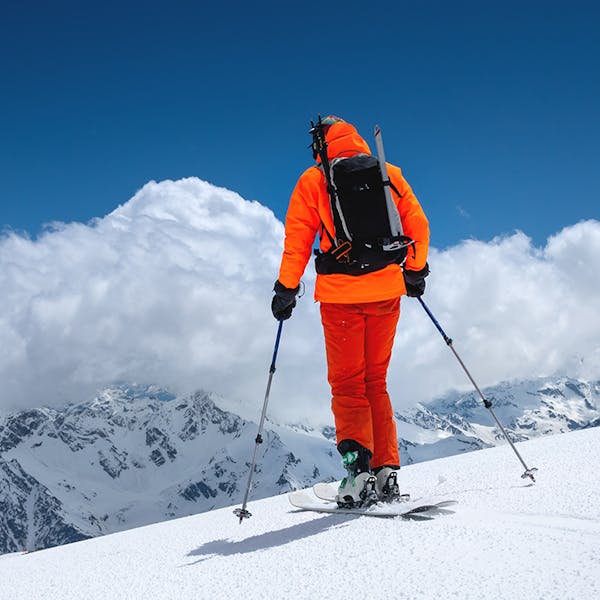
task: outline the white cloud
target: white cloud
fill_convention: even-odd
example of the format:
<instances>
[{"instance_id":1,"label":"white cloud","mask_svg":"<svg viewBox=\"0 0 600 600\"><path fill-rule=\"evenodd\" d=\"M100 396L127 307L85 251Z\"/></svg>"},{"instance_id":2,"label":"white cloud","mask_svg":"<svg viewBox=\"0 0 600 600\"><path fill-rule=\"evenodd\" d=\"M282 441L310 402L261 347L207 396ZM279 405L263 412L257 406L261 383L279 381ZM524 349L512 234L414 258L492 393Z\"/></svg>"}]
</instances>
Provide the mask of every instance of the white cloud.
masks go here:
<instances>
[{"instance_id":1,"label":"white cloud","mask_svg":"<svg viewBox=\"0 0 600 600\"><path fill-rule=\"evenodd\" d=\"M424 299L448 335L454 339L454 346L481 387L504 380L565 373L575 376L596 377L600 376L600 278L600 222L587 221L566 228L549 239L545 248L535 248L523 233L495 239L488 243L470 240L442 252L432 250L430 262L432 272ZM450 387L471 387L465 375L426 314L416 302L407 299L402 303L405 308L395 352L398 377L392 379L397 398L403 397L401 381L406 381L410 394L419 400L440 393Z\"/></svg>"},{"instance_id":2,"label":"white cloud","mask_svg":"<svg viewBox=\"0 0 600 600\"><path fill-rule=\"evenodd\" d=\"M155 383L182 393L201 388L219 392L249 416L260 416L277 327L270 313L271 289L277 275L284 228L268 208L194 178L177 181L151 182L111 214L88 225L62 223L33 241L11 233L0 239L0 406L3 410L86 399L98 389L117 380ZM507 379L567 370L571 375L596 376L600 374L600 319L596 316L599 296L600 222L588 221L563 229L538 250L523 233L489 242L468 241L441 252L431 250L429 287L425 298L480 385ZM329 421L329 394L318 306L312 302L313 266L309 266L305 279L307 290L291 320L285 322L268 412L281 420ZM405 298L389 380L395 404L399 408L466 382L464 374L416 301Z\"/></svg>"}]
</instances>

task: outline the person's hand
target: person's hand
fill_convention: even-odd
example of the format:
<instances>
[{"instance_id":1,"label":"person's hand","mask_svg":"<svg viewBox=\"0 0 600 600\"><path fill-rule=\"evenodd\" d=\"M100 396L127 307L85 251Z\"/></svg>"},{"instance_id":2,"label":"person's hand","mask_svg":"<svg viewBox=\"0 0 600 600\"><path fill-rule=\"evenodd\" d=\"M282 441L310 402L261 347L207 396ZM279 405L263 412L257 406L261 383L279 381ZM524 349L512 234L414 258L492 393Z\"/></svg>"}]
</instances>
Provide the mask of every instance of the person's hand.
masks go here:
<instances>
[{"instance_id":1,"label":"person's hand","mask_svg":"<svg viewBox=\"0 0 600 600\"><path fill-rule=\"evenodd\" d=\"M426 287L425 279L429 274L429 268L427 262L424 268L417 271L405 269L403 273L406 289L407 296L412 297L419 297L423 295Z\"/></svg>"},{"instance_id":2,"label":"person's hand","mask_svg":"<svg viewBox=\"0 0 600 600\"><path fill-rule=\"evenodd\" d=\"M272 300L271 307L273 315L277 320L285 320L290 318L294 307L296 306L296 296L298 293L300 288L299 286L293 289L284 287L279 281L276 281L274 287L275 294Z\"/></svg>"}]
</instances>

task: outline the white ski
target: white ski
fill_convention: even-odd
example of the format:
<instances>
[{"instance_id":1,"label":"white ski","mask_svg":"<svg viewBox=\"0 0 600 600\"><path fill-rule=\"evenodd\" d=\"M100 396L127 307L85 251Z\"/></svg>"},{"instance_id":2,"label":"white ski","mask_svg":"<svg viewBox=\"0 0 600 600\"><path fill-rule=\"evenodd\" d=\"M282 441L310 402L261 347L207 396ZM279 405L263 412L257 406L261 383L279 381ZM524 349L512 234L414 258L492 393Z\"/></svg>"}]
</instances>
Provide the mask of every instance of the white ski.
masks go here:
<instances>
[{"instance_id":1,"label":"white ski","mask_svg":"<svg viewBox=\"0 0 600 600\"><path fill-rule=\"evenodd\" d=\"M394 221L390 222L391 232L393 236L404 235L403 229L399 214L392 197L389 182L389 178L383 145L382 136L380 127L376 125L374 130L374 134L380 168L384 184L384 190L390 218L394 215Z\"/></svg>"},{"instance_id":2,"label":"white ski","mask_svg":"<svg viewBox=\"0 0 600 600\"><path fill-rule=\"evenodd\" d=\"M345 514L386 518L399 517L406 520L430 520L436 516L454 513L446 507L455 505L456 501L450 500L429 504L422 504L407 508L406 503L378 504L364 508L339 508L334 502L324 501L314 498L304 490L288 493L288 498L292 506L301 510L333 514Z\"/></svg>"}]
</instances>

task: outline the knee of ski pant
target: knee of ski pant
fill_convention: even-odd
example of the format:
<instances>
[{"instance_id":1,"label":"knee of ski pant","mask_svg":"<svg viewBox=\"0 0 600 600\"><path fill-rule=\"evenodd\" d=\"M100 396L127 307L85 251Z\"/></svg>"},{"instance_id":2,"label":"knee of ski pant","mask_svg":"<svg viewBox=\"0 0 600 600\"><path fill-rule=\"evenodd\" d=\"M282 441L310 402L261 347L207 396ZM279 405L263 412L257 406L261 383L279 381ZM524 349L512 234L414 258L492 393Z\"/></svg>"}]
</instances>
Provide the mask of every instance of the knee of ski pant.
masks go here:
<instances>
[{"instance_id":1,"label":"knee of ski pant","mask_svg":"<svg viewBox=\"0 0 600 600\"><path fill-rule=\"evenodd\" d=\"M336 361L328 360L327 378L332 390L332 395L351 396L366 396L366 386L364 365L360 364L344 364L343 357Z\"/></svg>"},{"instance_id":2,"label":"knee of ski pant","mask_svg":"<svg viewBox=\"0 0 600 600\"><path fill-rule=\"evenodd\" d=\"M387 393L379 394L371 394L367 393L367 397L374 417L376 416L380 419L385 418L393 418L393 409L389 395Z\"/></svg>"},{"instance_id":3,"label":"knee of ski pant","mask_svg":"<svg viewBox=\"0 0 600 600\"><path fill-rule=\"evenodd\" d=\"M385 374L375 377L369 377L365 383L365 393L369 399L373 398L373 399L381 397L388 397L386 375Z\"/></svg>"},{"instance_id":4,"label":"knee of ski pant","mask_svg":"<svg viewBox=\"0 0 600 600\"><path fill-rule=\"evenodd\" d=\"M331 388L332 396L342 398L355 399L355 402L360 403L366 402L366 387L364 382L359 378L346 378L334 379L330 378L329 381Z\"/></svg>"},{"instance_id":5,"label":"knee of ski pant","mask_svg":"<svg viewBox=\"0 0 600 600\"><path fill-rule=\"evenodd\" d=\"M378 355L372 350L366 355L365 374L365 380L367 384L373 387L379 387L381 391L385 391L387 386L387 380L389 365L391 358L391 349L384 348ZM390 348L393 343L393 339L389 344Z\"/></svg>"}]
</instances>

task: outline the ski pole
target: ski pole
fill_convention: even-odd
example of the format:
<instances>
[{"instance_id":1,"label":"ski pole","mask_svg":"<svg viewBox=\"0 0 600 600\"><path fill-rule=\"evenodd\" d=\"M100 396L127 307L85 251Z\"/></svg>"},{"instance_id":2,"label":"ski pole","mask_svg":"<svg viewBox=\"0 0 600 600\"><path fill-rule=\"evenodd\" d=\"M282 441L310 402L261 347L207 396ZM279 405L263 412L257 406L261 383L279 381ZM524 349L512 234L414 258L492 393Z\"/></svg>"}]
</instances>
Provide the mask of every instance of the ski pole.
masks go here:
<instances>
[{"instance_id":1,"label":"ski pole","mask_svg":"<svg viewBox=\"0 0 600 600\"><path fill-rule=\"evenodd\" d=\"M528 468L526 464L505 430L498 418L493 409L492 403L485 397L458 354L454 348L452 339L447 336L439 323L421 297L416 297L451 350L481 398L485 407L489 410L493 418L526 471L520 476L524 479L529 478L535 483L534 473L539 469L535 468Z\"/></svg>"},{"instance_id":2,"label":"ski pole","mask_svg":"<svg viewBox=\"0 0 600 600\"><path fill-rule=\"evenodd\" d=\"M259 445L263 443L262 432L266 415L272 380L276 369L275 365L281 336L284 319L280 319L274 349L273 355L270 367L268 381L257 435L255 439L255 444L253 456L250 468L248 480L243 501L242 507L234 510L234 514L239 517L240 525L244 518L248 518L252 516L250 512L246 508L257 457Z\"/></svg>"}]
</instances>

